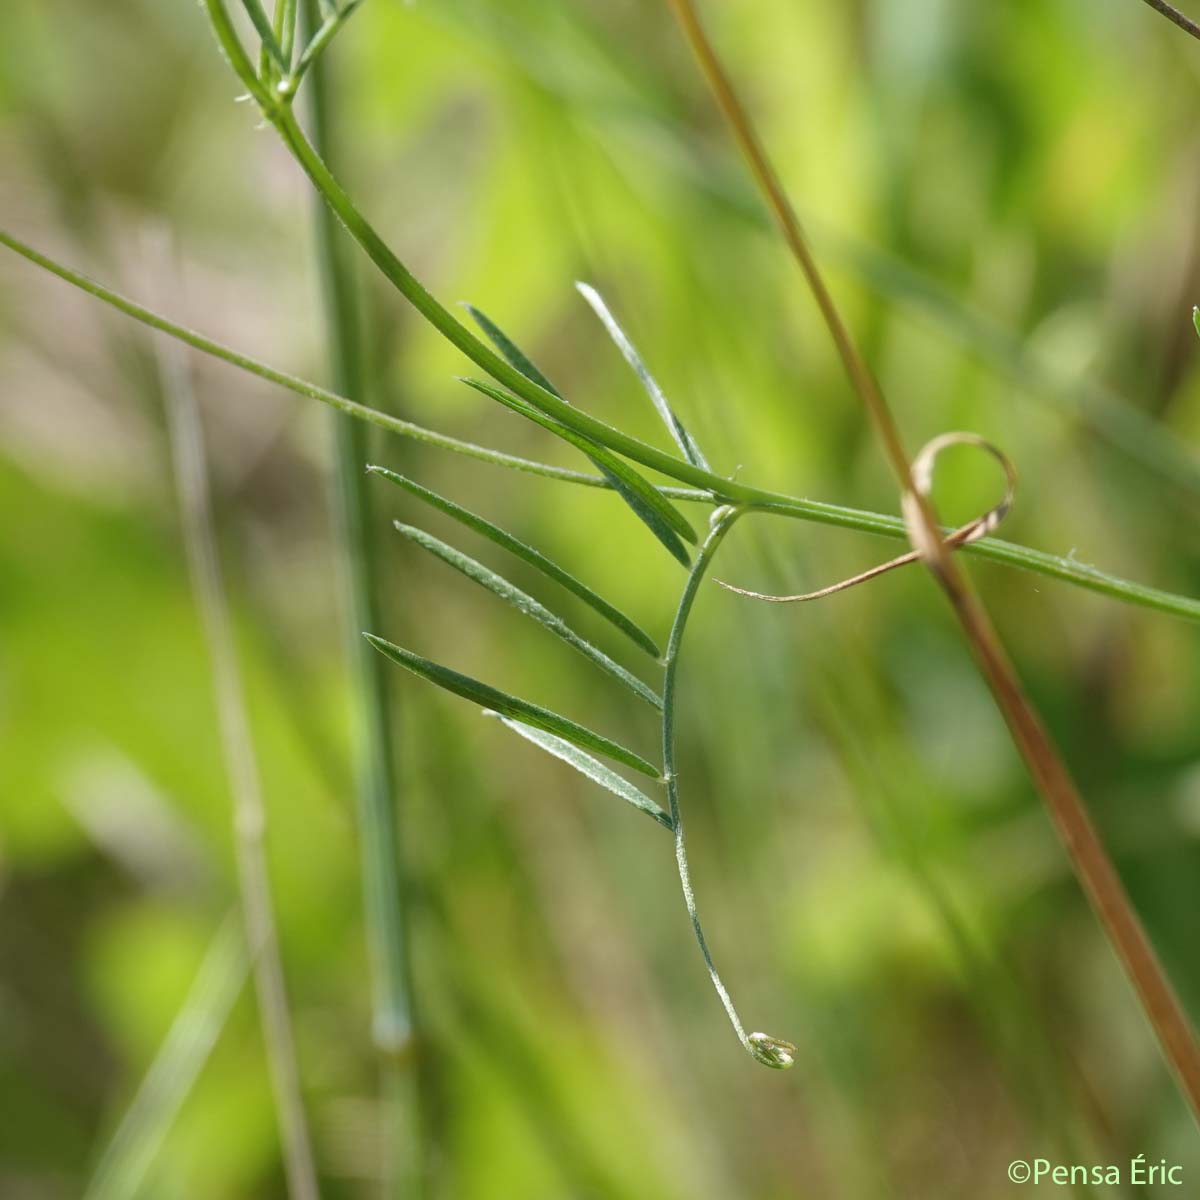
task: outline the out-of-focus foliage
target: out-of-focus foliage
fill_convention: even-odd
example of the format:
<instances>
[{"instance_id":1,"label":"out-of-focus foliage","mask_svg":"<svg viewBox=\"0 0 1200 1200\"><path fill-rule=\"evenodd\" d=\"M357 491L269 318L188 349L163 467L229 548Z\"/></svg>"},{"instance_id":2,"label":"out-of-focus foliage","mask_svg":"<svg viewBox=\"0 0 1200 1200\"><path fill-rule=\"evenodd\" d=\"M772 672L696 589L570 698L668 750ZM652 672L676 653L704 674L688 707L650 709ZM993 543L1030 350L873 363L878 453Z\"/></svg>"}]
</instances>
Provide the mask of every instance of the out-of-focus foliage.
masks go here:
<instances>
[{"instance_id":1,"label":"out-of-focus foliage","mask_svg":"<svg viewBox=\"0 0 1200 1200\"><path fill-rule=\"evenodd\" d=\"M797 1068L783 1076L756 1069L731 1036L694 952L664 831L471 709L397 670L404 831L414 874L418 1001L427 1023L434 1194L449 1197L1000 1197L1012 1158L1103 1163L1166 1157L1200 1173L1193 1129L936 591L912 570L814 606L770 608L704 587L684 655L679 736L694 871L713 946L749 1020L798 1042ZM1135 0L762 2L707 7L910 441L966 427L1005 447L1023 477L1007 536L1185 593L1200 586L1196 497L1106 441L1078 401L1082 386L1106 388L1192 446L1200 435L1200 370L1190 310L1200 295L1200 49ZM78 1195L181 1005L234 897L229 810L202 641L181 547L157 377L146 335L15 259L0 260L0 1048L0 1194L41 1199ZM637 383L571 284L597 283L716 470L806 495L894 512L890 480L807 299L734 159L665 7L622 0L366 2L333 51L348 187L439 297L475 301L517 338L573 402L659 445L669 445ZM307 182L237 94L195 4L157 0L6 0L0 49L0 209L4 224L186 321L297 373L324 380ZM194 362L271 824L268 847L306 1091L327 1196L373 1196L380 1158L346 722L346 691L323 413L223 366ZM1028 576L975 566L973 574L1070 763L1185 1004L1200 1014L1200 658L1197 629ZM399 537L390 521L419 519L542 597L539 574L376 479L392 641L570 715L654 759L654 720L564 646ZM375 457L544 548L663 642L683 573L618 499L377 437ZM244 994L157 1157L146 1195L214 1200L282 1195L277 1139L255 1011ZM462 360L368 275L376 403L475 441L580 467L584 460L452 379ZM746 585L796 592L827 583L892 551L864 536L760 517L731 534L715 573ZM912 283L883 294L861 267L893 259L1018 340L1039 365L1039 387L919 302ZM986 508L995 481L950 460L937 498L951 520ZM620 636L566 594L553 597L581 632L638 670Z\"/></svg>"}]
</instances>

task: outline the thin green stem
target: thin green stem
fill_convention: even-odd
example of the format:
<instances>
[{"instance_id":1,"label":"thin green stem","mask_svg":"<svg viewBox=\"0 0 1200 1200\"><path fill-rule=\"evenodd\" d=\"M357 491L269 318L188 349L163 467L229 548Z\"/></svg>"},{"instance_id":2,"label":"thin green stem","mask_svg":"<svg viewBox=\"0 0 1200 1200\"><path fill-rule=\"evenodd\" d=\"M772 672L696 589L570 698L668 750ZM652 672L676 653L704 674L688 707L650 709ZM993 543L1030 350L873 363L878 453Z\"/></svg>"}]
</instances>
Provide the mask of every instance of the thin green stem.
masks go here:
<instances>
[{"instance_id":1,"label":"thin green stem","mask_svg":"<svg viewBox=\"0 0 1200 1200\"><path fill-rule=\"evenodd\" d=\"M373 1035L382 1066L381 1088L384 1101L385 1195L409 1194L420 1173L406 1159L404 1148L417 1148L421 1139L403 1134L409 1124L400 1054L406 1044L417 1041L407 900L411 890L405 879L406 849L401 836L392 717L386 663L361 637L361 631L381 628L380 569L373 532L376 525L367 473L367 426L343 413L333 415L340 535L347 591L348 629L358 731L355 750L357 806L363 874L365 920L372 959ZM327 205L317 204L314 215L330 356L336 387L350 398L366 395L367 380L359 295L340 231ZM313 57L309 98L315 144L328 153L332 143L333 99L324 64ZM308 0L302 13L309 28L320 18L313 0Z\"/></svg>"},{"instance_id":2,"label":"thin green stem","mask_svg":"<svg viewBox=\"0 0 1200 1200\"><path fill-rule=\"evenodd\" d=\"M442 434L363 405L325 388L276 369L197 332L163 317L154 311L45 256L1 229L0 243L48 272L143 324L180 341L204 353L302 396L319 401L341 412L391 433L445 449L489 463L551 478L603 488L609 486L599 477L510 455Z\"/></svg>"},{"instance_id":3,"label":"thin green stem","mask_svg":"<svg viewBox=\"0 0 1200 1200\"><path fill-rule=\"evenodd\" d=\"M600 489L612 488L610 482L600 477L515 456L460 440L384 413L272 367L172 321L39 252L1 229L0 244L64 281L142 323L218 359L307 398L313 399L386 431L482 461L552 479ZM985 538L961 548L960 552L1068 583L1120 601L1192 621L1200 621L1200 600L1130 581L1065 557L994 538ZM895 540L906 540L904 521L898 517L782 494L738 484L714 474L701 472L702 488L661 487L667 498L711 504L733 503L786 517L875 534ZM691 479L697 474L690 464L667 458Z\"/></svg>"},{"instance_id":4,"label":"thin green stem","mask_svg":"<svg viewBox=\"0 0 1200 1200\"><path fill-rule=\"evenodd\" d=\"M631 460L660 471L683 482L710 488L717 476L631 436L578 409L531 380L477 338L426 290L390 249L348 196L301 130L291 111L271 104L265 112L317 190L378 269L436 330L493 378L529 404L577 432L624 455ZM721 491L743 501L755 500L755 491L728 480L720 480Z\"/></svg>"},{"instance_id":5,"label":"thin green stem","mask_svg":"<svg viewBox=\"0 0 1200 1200\"><path fill-rule=\"evenodd\" d=\"M222 51L235 73L264 112L274 107L275 102L259 77L237 34L223 0L204 0L213 30Z\"/></svg>"},{"instance_id":6,"label":"thin green stem","mask_svg":"<svg viewBox=\"0 0 1200 1200\"><path fill-rule=\"evenodd\" d=\"M755 1060L768 1066L782 1068L792 1065L795 1046L761 1033L747 1034L731 998L717 970L703 930L691 880L680 804L675 732L678 670L684 633L702 580L725 536L745 510L723 506L712 513L709 533L697 554L681 596L671 631L666 654L663 695L662 747L664 776L667 789L669 814L674 835L677 866L685 903L695 936L712 982L740 1042Z\"/></svg>"},{"instance_id":7,"label":"thin green stem","mask_svg":"<svg viewBox=\"0 0 1200 1200\"><path fill-rule=\"evenodd\" d=\"M287 81L287 91L294 93L308 71L323 53L361 3L361 0L350 0L342 9L330 11L317 29L302 52L298 62ZM315 139L317 146L321 145L320 139Z\"/></svg>"}]
</instances>

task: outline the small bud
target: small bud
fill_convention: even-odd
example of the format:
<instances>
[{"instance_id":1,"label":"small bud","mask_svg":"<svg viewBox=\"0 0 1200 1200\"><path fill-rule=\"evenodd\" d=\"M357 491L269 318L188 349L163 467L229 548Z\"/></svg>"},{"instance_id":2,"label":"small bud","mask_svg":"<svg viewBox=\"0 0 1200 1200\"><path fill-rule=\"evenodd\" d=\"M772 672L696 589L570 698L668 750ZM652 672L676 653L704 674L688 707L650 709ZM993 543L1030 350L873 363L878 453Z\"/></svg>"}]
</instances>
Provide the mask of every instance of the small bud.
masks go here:
<instances>
[{"instance_id":1,"label":"small bud","mask_svg":"<svg viewBox=\"0 0 1200 1200\"><path fill-rule=\"evenodd\" d=\"M796 1045L781 1039L777 1039L761 1032L749 1034L748 1041L751 1054L759 1063L770 1068L783 1070L793 1066L797 1049Z\"/></svg>"}]
</instances>

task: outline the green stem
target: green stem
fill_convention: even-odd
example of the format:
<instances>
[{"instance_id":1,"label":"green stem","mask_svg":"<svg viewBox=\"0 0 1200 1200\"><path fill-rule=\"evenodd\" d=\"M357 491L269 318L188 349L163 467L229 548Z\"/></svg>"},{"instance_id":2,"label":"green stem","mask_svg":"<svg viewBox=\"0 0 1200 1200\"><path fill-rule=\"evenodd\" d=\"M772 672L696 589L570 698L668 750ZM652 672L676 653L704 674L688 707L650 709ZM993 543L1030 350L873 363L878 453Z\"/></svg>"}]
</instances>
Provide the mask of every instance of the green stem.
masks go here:
<instances>
[{"instance_id":1,"label":"green stem","mask_svg":"<svg viewBox=\"0 0 1200 1200\"><path fill-rule=\"evenodd\" d=\"M367 426L344 413L333 415L341 539L348 593L349 637L359 730L355 752L358 819L363 870L365 920L372 959L373 1037L382 1062L386 1195L409 1194L409 1186L400 1191L399 1180L415 1181L419 1173L403 1161L402 1145L416 1148L420 1139L400 1135L408 1127L401 1051L416 1035L412 998L413 975L406 901L411 891L404 879L405 854L400 829L391 713L385 660L360 636L362 631L382 629L379 568L373 531L375 524L367 473ZM358 297L353 273L335 220L326 205L317 206L315 220L330 357L337 388L348 397L366 393L366 371ZM315 144L328 150L332 143L332 98L324 62L312 59L310 101ZM320 19L313 0L307 0L303 16L310 29Z\"/></svg>"},{"instance_id":2,"label":"green stem","mask_svg":"<svg viewBox=\"0 0 1200 1200\"><path fill-rule=\"evenodd\" d=\"M496 465L580 485L608 489L612 484L600 477L510 455L445 435L381 412L272 367L197 332L183 327L39 252L1 229L0 244L50 273L138 321L225 362L307 398L311 398L386 431ZM1200 600L1130 581L1064 557L998 539L985 538L960 548L960 552L1068 583L1120 601L1192 621L1200 621ZM715 474L700 472L701 489L661 488L668 498L707 503L738 502L757 511L874 534L897 540L908 540L902 518L738 485ZM690 464L667 458L673 468L663 473L675 474L674 467L687 468L688 477L696 475Z\"/></svg>"},{"instance_id":3,"label":"green stem","mask_svg":"<svg viewBox=\"0 0 1200 1200\"><path fill-rule=\"evenodd\" d=\"M600 477L515 456L444 435L374 409L272 367L201 334L177 324L39 252L1 229L0 243L54 275L142 323L236 367L389 432L497 465L594 488L611 488L611 483ZM738 484L711 473L696 472L689 464L668 457L667 475L702 479L700 489L661 488L668 498L707 503L737 502L755 510L905 541L907 537L902 518L829 503L805 499ZM1059 580L1124 602L1190 620L1200 621L1200 600L1130 581L1072 559L994 538L985 538L960 548L960 552Z\"/></svg>"},{"instance_id":4,"label":"green stem","mask_svg":"<svg viewBox=\"0 0 1200 1200\"><path fill-rule=\"evenodd\" d=\"M346 229L383 274L436 330L493 378L523 400L568 427L632 460L686 483L710 488L717 482L722 493L744 503L770 498L770 494L724 479L631 436L580 410L529 379L477 338L432 296L390 249L348 196L301 130L292 112L286 106L270 103L264 111L306 174Z\"/></svg>"},{"instance_id":5,"label":"green stem","mask_svg":"<svg viewBox=\"0 0 1200 1200\"><path fill-rule=\"evenodd\" d=\"M206 354L307 398L314 399L354 418L395 434L493 464L547 477L603 488L608 484L598 477L510 455L442 434L358 403L330 390L276 369L200 333L173 322L150 309L45 256L1 229L0 243L48 272L143 324L180 341Z\"/></svg>"},{"instance_id":6,"label":"green stem","mask_svg":"<svg viewBox=\"0 0 1200 1200\"><path fill-rule=\"evenodd\" d=\"M716 499L847 527L864 528L862 512L788 497L726 479L633 438L570 405L515 370L463 327L408 271L360 213L304 137L290 111L283 110L275 120L281 135L325 200L383 274L453 344L506 387L562 423L641 464L677 480L715 493ZM1200 619L1200 601L1131 583L1067 559L992 539L982 539L970 546L969 553L1071 582L1100 593L1192 619ZM872 516L867 519L875 533L908 540L902 518Z\"/></svg>"},{"instance_id":7,"label":"green stem","mask_svg":"<svg viewBox=\"0 0 1200 1200\"><path fill-rule=\"evenodd\" d=\"M739 1040L750 1055L764 1065L780 1068L791 1066L795 1046L761 1033L747 1035L733 1002L717 970L702 927L691 881L679 797L675 736L676 696L678 668L684 633L701 582L725 536L745 510L723 506L712 514L710 531L697 554L681 596L671 631L666 654L663 693L662 749L669 810L674 835L677 866L685 903L694 933L712 982Z\"/></svg>"},{"instance_id":8,"label":"green stem","mask_svg":"<svg viewBox=\"0 0 1200 1200\"><path fill-rule=\"evenodd\" d=\"M321 56L360 4L362 0L349 0L343 8L329 13L308 42L287 82L287 92L295 93L306 73ZM318 137L316 143L318 147L324 144ZM314 20L310 25L316 25Z\"/></svg>"},{"instance_id":9,"label":"green stem","mask_svg":"<svg viewBox=\"0 0 1200 1200\"><path fill-rule=\"evenodd\" d=\"M273 107L275 101L260 79L236 32L223 0L204 0L213 30L222 51L231 67L264 112ZM264 42L264 56L267 46Z\"/></svg>"}]
</instances>

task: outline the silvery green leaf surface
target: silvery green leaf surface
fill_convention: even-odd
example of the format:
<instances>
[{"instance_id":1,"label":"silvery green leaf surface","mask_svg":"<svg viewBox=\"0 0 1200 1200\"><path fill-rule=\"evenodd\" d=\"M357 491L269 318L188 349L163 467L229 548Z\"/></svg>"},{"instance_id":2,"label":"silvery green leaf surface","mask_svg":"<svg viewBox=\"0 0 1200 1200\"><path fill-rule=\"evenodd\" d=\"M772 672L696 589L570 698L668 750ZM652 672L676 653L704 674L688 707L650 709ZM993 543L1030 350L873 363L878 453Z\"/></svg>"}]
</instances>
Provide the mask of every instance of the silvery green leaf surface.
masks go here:
<instances>
[{"instance_id":1,"label":"silvery green leaf surface","mask_svg":"<svg viewBox=\"0 0 1200 1200\"><path fill-rule=\"evenodd\" d=\"M698 540L695 531L678 510L642 476L610 450L576 432L521 400L479 380L463 379L466 384L533 421L583 451L613 483L655 535L680 563L688 567L690 558L680 541L680 536L694 543Z\"/></svg>"},{"instance_id":2,"label":"silvery green leaf surface","mask_svg":"<svg viewBox=\"0 0 1200 1200\"><path fill-rule=\"evenodd\" d=\"M380 466L369 466L368 470L398 486L518 557L571 592L656 659L661 657L661 650L651 637L630 618L577 578L548 557L502 528L396 472Z\"/></svg>"},{"instance_id":3,"label":"silvery green leaf surface","mask_svg":"<svg viewBox=\"0 0 1200 1200\"><path fill-rule=\"evenodd\" d=\"M517 734L573 767L582 774L649 816L668 829L674 828L667 812L637 788L590 755L558 736L497 714L487 714L495 716L507 727Z\"/></svg>"},{"instance_id":4,"label":"silvery green leaf surface","mask_svg":"<svg viewBox=\"0 0 1200 1200\"><path fill-rule=\"evenodd\" d=\"M658 383L649 371L640 355L598 291L586 283L578 282L576 288L600 320L647 393L671 435L688 461L694 466L707 471L711 468L692 436L675 413Z\"/></svg>"},{"instance_id":5,"label":"silvery green leaf surface","mask_svg":"<svg viewBox=\"0 0 1200 1200\"><path fill-rule=\"evenodd\" d=\"M652 707L661 710L662 701L651 688L575 631L553 612L527 593L474 559L425 531L396 521L395 528L407 538L431 553L541 625L591 661Z\"/></svg>"},{"instance_id":6,"label":"silvery green leaf surface","mask_svg":"<svg viewBox=\"0 0 1200 1200\"><path fill-rule=\"evenodd\" d=\"M614 470L608 460L585 449L588 455L634 512L674 556L685 566L689 565L687 557L675 539L668 536L664 524L695 543L696 539L668 515L659 510L653 500L628 475L633 470L626 465L626 472ZM559 391L521 349L485 314L468 304L467 310L510 365L551 394L565 400ZM581 448L579 441L568 439ZM590 446L595 444L589 439L584 439Z\"/></svg>"},{"instance_id":7,"label":"silvery green leaf surface","mask_svg":"<svg viewBox=\"0 0 1200 1200\"><path fill-rule=\"evenodd\" d=\"M364 633L364 637L374 647L400 665L448 691L488 709L559 736L581 748L603 754L652 778L660 777L659 770L639 755L557 713L511 695L475 679L428 660L373 634Z\"/></svg>"}]
</instances>

